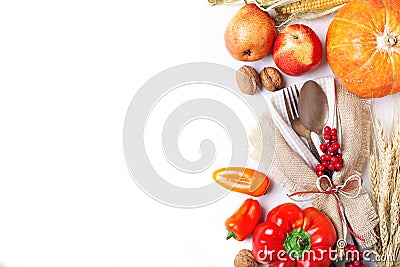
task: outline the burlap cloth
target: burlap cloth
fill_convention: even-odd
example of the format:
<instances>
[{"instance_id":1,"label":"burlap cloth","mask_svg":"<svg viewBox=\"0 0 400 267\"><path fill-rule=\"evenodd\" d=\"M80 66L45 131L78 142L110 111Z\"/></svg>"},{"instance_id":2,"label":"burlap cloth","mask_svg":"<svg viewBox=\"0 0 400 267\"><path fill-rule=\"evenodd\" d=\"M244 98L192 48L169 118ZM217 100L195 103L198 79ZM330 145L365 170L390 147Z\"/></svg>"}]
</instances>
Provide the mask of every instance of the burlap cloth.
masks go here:
<instances>
[{"instance_id":1,"label":"burlap cloth","mask_svg":"<svg viewBox=\"0 0 400 267\"><path fill-rule=\"evenodd\" d=\"M317 191L316 181L318 177L313 169L309 167L301 157L288 146L279 130L274 125L270 116L266 114L261 119L257 128L252 131L249 137L250 148L250 157L262 165L265 161L265 151L274 151L271 166L264 166L269 169L267 174L274 182L278 183L291 192ZM361 171L369 154L371 127L370 101L359 97L346 90L339 82L335 80L337 106L341 121L342 133L341 146L344 164L342 169L332 176L333 183L337 185L343 183L345 179L354 174ZM374 228L378 222L377 215L370 199L365 189L362 189L357 198L350 199L338 194L344 209L345 215L352 230L366 241L358 241L363 248L372 247L377 241ZM310 200L312 205L329 216L337 231L338 239L343 239L343 225L338 210L337 204L333 195L319 194L317 198ZM268 131L275 131L275 139L265 140Z\"/></svg>"}]
</instances>

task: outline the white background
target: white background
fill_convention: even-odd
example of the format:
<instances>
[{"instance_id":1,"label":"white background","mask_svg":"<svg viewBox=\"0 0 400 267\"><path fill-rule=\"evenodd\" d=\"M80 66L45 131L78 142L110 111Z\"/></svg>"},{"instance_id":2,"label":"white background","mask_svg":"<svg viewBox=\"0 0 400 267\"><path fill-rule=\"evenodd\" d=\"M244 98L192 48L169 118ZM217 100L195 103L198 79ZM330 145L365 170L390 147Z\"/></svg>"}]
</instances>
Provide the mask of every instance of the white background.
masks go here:
<instances>
[{"instance_id":1,"label":"white background","mask_svg":"<svg viewBox=\"0 0 400 267\"><path fill-rule=\"evenodd\" d=\"M196 209L181 209L169 207L156 202L141 191L130 176L124 161L122 135L125 113L134 94L146 81L159 72L180 64L199 61L220 63L236 69L242 65L228 54L224 46L223 35L226 25L239 7L209 7L206 0L188 1L108 1L98 0L42 1L2 1L0 5L0 235L0 265L7 267L93 266L100 267L166 266L221 267L230 266L237 251L242 248L251 248L251 242L225 241L224 221L248 196L233 193L211 205ZM259 200L265 209L270 209L279 203L288 201L280 187L274 184L271 192ZM196 136L194 141L185 136L182 141L182 151L189 159L198 157L198 144L203 136ZM288 83L329 75L329 71L325 57L317 70L297 79L285 77ZM309 23L323 42L331 16L320 21ZM229 145L216 129L214 134L223 144L216 162L222 167L227 161L224 150L229 151ZM251 64L258 69L273 64L270 57ZM209 169L198 184L212 182ZM189 129L187 134L196 133L196 128Z\"/></svg>"}]
</instances>

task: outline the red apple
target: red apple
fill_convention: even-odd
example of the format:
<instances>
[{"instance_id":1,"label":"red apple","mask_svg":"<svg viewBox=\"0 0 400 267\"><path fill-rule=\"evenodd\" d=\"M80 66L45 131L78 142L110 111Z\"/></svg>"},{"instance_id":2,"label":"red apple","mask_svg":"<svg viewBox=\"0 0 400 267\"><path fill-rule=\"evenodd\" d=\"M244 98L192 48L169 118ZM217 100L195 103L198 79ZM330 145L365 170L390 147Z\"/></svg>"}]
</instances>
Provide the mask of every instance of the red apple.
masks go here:
<instances>
[{"instance_id":1,"label":"red apple","mask_svg":"<svg viewBox=\"0 0 400 267\"><path fill-rule=\"evenodd\" d=\"M295 24L288 26L281 32L276 37L272 53L273 59L278 68L283 72L291 76L299 76L315 69L320 63L322 56L322 45L320 40L314 31L306 25L298 24Z\"/></svg>"}]
</instances>

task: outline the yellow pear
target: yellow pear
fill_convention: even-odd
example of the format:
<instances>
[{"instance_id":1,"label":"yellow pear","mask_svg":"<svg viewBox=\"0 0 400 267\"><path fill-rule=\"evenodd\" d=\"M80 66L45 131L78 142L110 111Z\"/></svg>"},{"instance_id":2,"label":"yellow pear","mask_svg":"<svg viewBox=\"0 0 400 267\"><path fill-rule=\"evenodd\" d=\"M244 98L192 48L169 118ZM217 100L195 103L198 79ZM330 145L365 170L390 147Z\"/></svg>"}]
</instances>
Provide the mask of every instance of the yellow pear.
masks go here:
<instances>
[{"instance_id":1,"label":"yellow pear","mask_svg":"<svg viewBox=\"0 0 400 267\"><path fill-rule=\"evenodd\" d=\"M255 4L247 4L241 8L230 21L225 32L225 45L230 54L236 59L242 61L256 61L263 58L268 55L272 47L275 36L275 25L270 15L262 10Z\"/></svg>"}]
</instances>

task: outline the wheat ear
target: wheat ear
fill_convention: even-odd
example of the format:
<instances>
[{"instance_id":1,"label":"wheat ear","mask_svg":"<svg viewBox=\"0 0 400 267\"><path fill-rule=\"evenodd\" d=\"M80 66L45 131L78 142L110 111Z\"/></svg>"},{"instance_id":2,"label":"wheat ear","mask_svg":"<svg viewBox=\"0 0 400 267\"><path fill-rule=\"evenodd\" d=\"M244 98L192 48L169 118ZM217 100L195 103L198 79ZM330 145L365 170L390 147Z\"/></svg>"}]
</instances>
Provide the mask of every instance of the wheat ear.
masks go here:
<instances>
[{"instance_id":1,"label":"wheat ear","mask_svg":"<svg viewBox=\"0 0 400 267\"><path fill-rule=\"evenodd\" d=\"M378 202L377 209L378 209L380 237L382 245L382 248L386 248L389 240L388 221L389 192L388 179L389 169L386 163L387 162L388 154L386 142L384 136L383 130L380 122L376 121L375 125L377 148L379 164L379 168L378 172L380 172L381 176L379 180Z\"/></svg>"}]
</instances>

